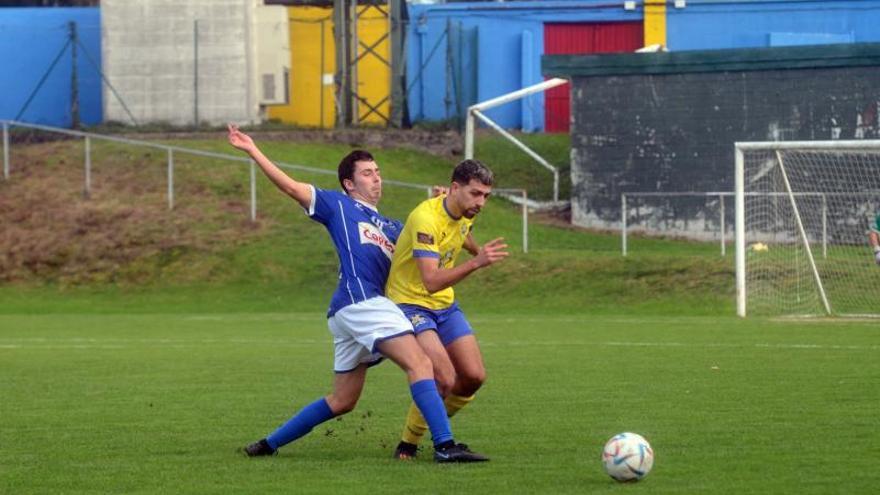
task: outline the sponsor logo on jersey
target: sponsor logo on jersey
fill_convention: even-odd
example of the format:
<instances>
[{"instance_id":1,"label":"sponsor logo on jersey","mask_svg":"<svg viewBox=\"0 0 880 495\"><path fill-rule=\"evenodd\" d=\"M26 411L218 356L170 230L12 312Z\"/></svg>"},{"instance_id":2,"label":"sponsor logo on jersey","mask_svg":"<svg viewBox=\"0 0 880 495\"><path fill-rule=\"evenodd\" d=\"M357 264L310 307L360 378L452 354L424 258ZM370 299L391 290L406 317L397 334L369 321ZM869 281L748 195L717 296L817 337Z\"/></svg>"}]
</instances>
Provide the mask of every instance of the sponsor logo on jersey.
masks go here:
<instances>
[{"instance_id":1,"label":"sponsor logo on jersey","mask_svg":"<svg viewBox=\"0 0 880 495\"><path fill-rule=\"evenodd\" d=\"M434 237L431 235L426 233L418 232L417 233L417 241L418 243L427 244L434 244Z\"/></svg>"},{"instance_id":2,"label":"sponsor logo on jersey","mask_svg":"<svg viewBox=\"0 0 880 495\"><path fill-rule=\"evenodd\" d=\"M391 259L394 252L394 244L388 240L388 239L381 230L374 225L366 222L359 222L358 226L361 244L370 244L378 246L389 259Z\"/></svg>"},{"instance_id":3,"label":"sponsor logo on jersey","mask_svg":"<svg viewBox=\"0 0 880 495\"><path fill-rule=\"evenodd\" d=\"M370 218L372 223L378 228L383 229L389 226L393 226L393 221L389 220L385 220L381 218L371 214Z\"/></svg>"}]
</instances>

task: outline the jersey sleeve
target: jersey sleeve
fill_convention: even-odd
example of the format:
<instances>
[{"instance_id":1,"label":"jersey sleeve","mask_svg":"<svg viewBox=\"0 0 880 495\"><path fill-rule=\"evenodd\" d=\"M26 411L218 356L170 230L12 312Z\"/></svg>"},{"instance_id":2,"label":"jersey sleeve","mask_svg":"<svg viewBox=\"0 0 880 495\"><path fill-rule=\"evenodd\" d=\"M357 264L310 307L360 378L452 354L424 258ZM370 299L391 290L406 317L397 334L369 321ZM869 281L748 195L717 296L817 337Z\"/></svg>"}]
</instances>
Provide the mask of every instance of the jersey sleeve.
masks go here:
<instances>
[{"instance_id":1,"label":"jersey sleeve","mask_svg":"<svg viewBox=\"0 0 880 495\"><path fill-rule=\"evenodd\" d=\"M332 191L326 191L312 185L308 186L312 189L312 197L311 202L306 210L307 215L314 220L326 225L337 211L333 206L336 202L336 197L339 193Z\"/></svg>"},{"instance_id":2,"label":"jersey sleeve","mask_svg":"<svg viewBox=\"0 0 880 495\"><path fill-rule=\"evenodd\" d=\"M439 241L439 233L435 223L431 217L423 211L415 211L408 220L409 233L413 254L413 258L440 258Z\"/></svg>"}]
</instances>

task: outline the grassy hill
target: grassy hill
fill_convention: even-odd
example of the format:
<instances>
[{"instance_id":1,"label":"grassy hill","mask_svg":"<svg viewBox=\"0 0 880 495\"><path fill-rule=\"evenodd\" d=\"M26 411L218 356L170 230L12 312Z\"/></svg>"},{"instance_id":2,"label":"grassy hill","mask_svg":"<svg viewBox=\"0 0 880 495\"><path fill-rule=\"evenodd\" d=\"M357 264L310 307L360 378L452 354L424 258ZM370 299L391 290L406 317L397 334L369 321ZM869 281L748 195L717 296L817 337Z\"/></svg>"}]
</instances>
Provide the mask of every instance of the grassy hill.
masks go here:
<instances>
[{"instance_id":1,"label":"grassy hill","mask_svg":"<svg viewBox=\"0 0 880 495\"><path fill-rule=\"evenodd\" d=\"M246 164L176 154L174 175L175 207L169 212L166 195L166 155L162 151L104 142L92 143L91 198L83 198L82 143L77 140L13 145L11 181L0 184L0 223L6 226L0 239L0 312L156 311L310 311L323 308L335 282L337 260L323 228L306 218L299 207L280 193L258 173L258 222L249 222L249 174ZM513 254L505 263L474 275L457 288L461 302L467 309L493 312L715 314L733 314L732 257L720 259L715 245L639 238L630 239L631 256L620 257L618 235L589 232L530 217L528 254L522 253L520 209L502 199L493 199L478 219L474 236L481 242L501 235L508 240ZM402 148L373 150L386 179L426 184L447 183L454 159ZM278 161L335 171L338 159L351 148L345 145L267 141L260 143L267 155ZM481 159L497 169L502 187L529 187L542 180L526 157L517 161L510 150L489 139L477 143ZM427 193L387 184L381 206L384 213L402 219ZM207 150L235 154L218 132L216 140L167 142ZM290 171L293 176L326 188L338 188L335 175ZM535 138L550 156L564 156L568 143L544 136Z\"/></svg>"}]
</instances>

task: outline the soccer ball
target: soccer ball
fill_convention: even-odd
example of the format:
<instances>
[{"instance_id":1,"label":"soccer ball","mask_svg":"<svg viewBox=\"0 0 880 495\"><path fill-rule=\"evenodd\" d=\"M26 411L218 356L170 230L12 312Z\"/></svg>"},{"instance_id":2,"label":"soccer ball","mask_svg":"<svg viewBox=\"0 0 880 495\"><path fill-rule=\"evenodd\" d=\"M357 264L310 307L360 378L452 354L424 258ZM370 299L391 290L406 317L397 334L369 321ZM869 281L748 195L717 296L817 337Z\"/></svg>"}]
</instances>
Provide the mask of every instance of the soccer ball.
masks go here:
<instances>
[{"instance_id":1,"label":"soccer ball","mask_svg":"<svg viewBox=\"0 0 880 495\"><path fill-rule=\"evenodd\" d=\"M752 244L751 247L752 251L757 252L765 252L769 250L769 248L766 244L759 242Z\"/></svg>"},{"instance_id":2,"label":"soccer ball","mask_svg":"<svg viewBox=\"0 0 880 495\"><path fill-rule=\"evenodd\" d=\"M649 473L653 466L654 454L650 444L641 436L635 433L625 432L614 436L605 444L602 456L603 465L607 474L617 481L636 481L642 479Z\"/></svg>"}]
</instances>

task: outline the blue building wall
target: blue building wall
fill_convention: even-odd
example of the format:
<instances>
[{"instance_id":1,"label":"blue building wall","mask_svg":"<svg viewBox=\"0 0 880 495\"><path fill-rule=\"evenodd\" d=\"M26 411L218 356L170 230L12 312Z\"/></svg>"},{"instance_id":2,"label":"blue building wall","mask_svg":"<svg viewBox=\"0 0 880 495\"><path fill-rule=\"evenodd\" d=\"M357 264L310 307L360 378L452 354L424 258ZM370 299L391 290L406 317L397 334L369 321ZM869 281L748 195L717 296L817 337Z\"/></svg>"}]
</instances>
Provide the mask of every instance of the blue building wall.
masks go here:
<instances>
[{"instance_id":1,"label":"blue building wall","mask_svg":"<svg viewBox=\"0 0 880 495\"><path fill-rule=\"evenodd\" d=\"M670 50L692 50L865 42L880 42L880 0L844 0L830 1L800 0L757 1L753 0L687 0L685 8L667 7L667 45Z\"/></svg>"},{"instance_id":2,"label":"blue building wall","mask_svg":"<svg viewBox=\"0 0 880 495\"><path fill-rule=\"evenodd\" d=\"M409 6L409 24L407 28L407 72L408 110L412 121L444 121L463 115L461 108L543 81L540 68L540 58L544 51L544 22L591 22L642 21L642 10L625 11L622 2L609 2L605 0L548 0L543 1L488 3L421 4ZM527 131L542 130L544 126L543 95L538 94L488 111L487 115L505 128L521 128Z\"/></svg>"},{"instance_id":3,"label":"blue building wall","mask_svg":"<svg viewBox=\"0 0 880 495\"><path fill-rule=\"evenodd\" d=\"M69 21L75 22L81 46L77 46L77 71L80 121L84 124L99 124L102 120L101 76L88 58L101 68L101 29L99 8L0 8L0 90L0 119L15 119L70 37ZM28 122L69 128L72 124L71 97L72 53L68 46L19 120ZM83 46L88 53L83 53Z\"/></svg>"}]
</instances>

